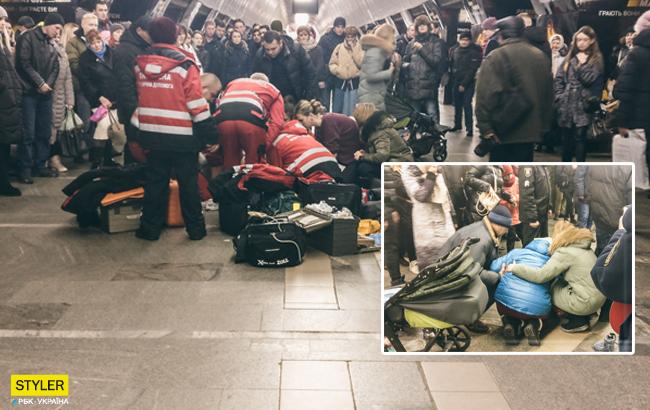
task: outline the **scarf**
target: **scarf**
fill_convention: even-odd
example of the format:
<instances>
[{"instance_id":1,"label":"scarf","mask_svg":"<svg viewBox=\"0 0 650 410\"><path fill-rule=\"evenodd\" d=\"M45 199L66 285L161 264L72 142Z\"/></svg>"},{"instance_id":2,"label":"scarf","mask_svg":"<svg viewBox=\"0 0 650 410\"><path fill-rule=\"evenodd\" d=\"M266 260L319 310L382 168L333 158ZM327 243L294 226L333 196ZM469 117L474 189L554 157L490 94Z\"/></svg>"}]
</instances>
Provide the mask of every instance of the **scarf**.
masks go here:
<instances>
[{"instance_id":1,"label":"scarf","mask_svg":"<svg viewBox=\"0 0 650 410\"><path fill-rule=\"evenodd\" d=\"M314 38L310 37L308 41L304 43L300 43L303 48L304 48L305 52L309 53L309 52L317 46L317 44Z\"/></svg>"},{"instance_id":2,"label":"scarf","mask_svg":"<svg viewBox=\"0 0 650 410\"><path fill-rule=\"evenodd\" d=\"M98 52L94 50L91 49L96 56L101 60L104 61L104 57L107 50L107 47L105 43L103 43L103 45L102 50L101 50Z\"/></svg>"}]
</instances>

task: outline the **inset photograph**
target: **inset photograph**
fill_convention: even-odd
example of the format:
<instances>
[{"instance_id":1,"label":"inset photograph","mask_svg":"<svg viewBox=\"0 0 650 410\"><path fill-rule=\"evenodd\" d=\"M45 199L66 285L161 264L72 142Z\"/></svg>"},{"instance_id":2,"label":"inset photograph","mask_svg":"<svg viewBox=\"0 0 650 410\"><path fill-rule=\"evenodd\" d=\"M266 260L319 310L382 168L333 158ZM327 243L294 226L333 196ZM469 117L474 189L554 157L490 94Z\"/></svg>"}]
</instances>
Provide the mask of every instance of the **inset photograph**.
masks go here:
<instances>
[{"instance_id":1,"label":"inset photograph","mask_svg":"<svg viewBox=\"0 0 650 410\"><path fill-rule=\"evenodd\" d=\"M632 354L634 350L634 211L633 207L634 177L633 164L476 164L401 163L383 165L383 335L385 353L439 353L443 352L573 354Z\"/></svg>"}]
</instances>

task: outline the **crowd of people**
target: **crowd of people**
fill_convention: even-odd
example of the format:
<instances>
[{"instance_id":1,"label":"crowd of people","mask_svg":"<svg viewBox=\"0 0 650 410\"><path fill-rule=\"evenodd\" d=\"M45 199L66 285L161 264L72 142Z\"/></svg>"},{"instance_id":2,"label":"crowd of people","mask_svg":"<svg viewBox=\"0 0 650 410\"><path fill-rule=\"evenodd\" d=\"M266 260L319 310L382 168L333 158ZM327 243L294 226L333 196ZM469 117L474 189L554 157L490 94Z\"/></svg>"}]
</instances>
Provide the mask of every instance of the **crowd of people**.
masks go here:
<instances>
[{"instance_id":1,"label":"crowd of people","mask_svg":"<svg viewBox=\"0 0 650 410\"><path fill-rule=\"evenodd\" d=\"M489 296L488 309L495 301L503 321L506 343L517 344L522 334L528 335L531 344L539 345L542 323L550 318L552 306L563 315L562 329L567 332L588 331L594 324L600 312L605 319L609 310L607 299L629 304L631 300L631 243L614 246L623 234L632 235L632 170L630 166L578 165L536 166L484 165L458 166L427 165L385 166L385 263L393 286L403 285L406 277L401 272L402 264L414 273L435 263L467 238L480 238L480 243L472 246L471 257L483 267L480 276ZM486 333L487 327L480 321L468 325L469 330ZM627 252L625 258L618 254L620 265L614 266L609 262L617 252ZM615 289L600 286L602 280ZM607 278L602 279L603 269L608 269ZM630 337L629 328L622 338Z\"/></svg>"}]
</instances>

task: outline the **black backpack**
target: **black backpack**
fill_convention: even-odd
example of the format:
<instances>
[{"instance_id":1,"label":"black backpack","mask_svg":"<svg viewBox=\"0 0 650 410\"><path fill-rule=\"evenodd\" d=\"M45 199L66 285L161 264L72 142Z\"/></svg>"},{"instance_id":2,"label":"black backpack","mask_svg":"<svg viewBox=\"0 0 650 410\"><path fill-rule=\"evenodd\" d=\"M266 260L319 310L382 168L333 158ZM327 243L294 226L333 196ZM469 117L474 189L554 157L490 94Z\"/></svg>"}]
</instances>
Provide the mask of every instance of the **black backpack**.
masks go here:
<instances>
[{"instance_id":1,"label":"black backpack","mask_svg":"<svg viewBox=\"0 0 650 410\"><path fill-rule=\"evenodd\" d=\"M236 252L235 263L247 262L253 266L260 267L286 267L298 265L302 262L306 247L306 236L304 230L294 223L283 220L276 220L271 218L263 219L252 218L248 224L232 242Z\"/></svg>"}]
</instances>

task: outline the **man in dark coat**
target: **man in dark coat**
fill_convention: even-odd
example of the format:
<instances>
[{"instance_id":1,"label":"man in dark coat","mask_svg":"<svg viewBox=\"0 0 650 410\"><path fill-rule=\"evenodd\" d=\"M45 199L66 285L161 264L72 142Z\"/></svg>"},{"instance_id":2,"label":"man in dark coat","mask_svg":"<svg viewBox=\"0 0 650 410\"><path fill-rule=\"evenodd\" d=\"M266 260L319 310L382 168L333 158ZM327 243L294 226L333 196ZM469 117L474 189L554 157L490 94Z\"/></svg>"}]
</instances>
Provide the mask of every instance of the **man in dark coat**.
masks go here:
<instances>
[{"instance_id":1,"label":"man in dark coat","mask_svg":"<svg viewBox=\"0 0 650 410\"><path fill-rule=\"evenodd\" d=\"M500 30L501 46L492 52L484 61L478 74L475 111L481 138L496 142L490 153L490 161L495 162L511 161L532 162L534 158L534 144L542 142L542 137L551 124L553 100L553 81L551 73L551 62L545 55L522 38L524 27L523 21L517 17L508 17L499 21L497 25ZM508 105L513 85L519 90L521 95L530 105L515 122L506 129L500 126L511 118L512 112L503 108Z\"/></svg>"},{"instance_id":2,"label":"man in dark coat","mask_svg":"<svg viewBox=\"0 0 650 410\"><path fill-rule=\"evenodd\" d=\"M295 102L301 99L312 99L315 81L315 72L308 55L301 46L293 44L293 46L286 44L280 34L274 31L267 31L264 36L262 43L262 48L258 51L253 64L252 72L260 72L266 74L272 84L279 89L284 98L291 96Z\"/></svg>"},{"instance_id":3,"label":"man in dark coat","mask_svg":"<svg viewBox=\"0 0 650 410\"><path fill-rule=\"evenodd\" d=\"M56 13L51 13L46 16L43 26L38 26L24 33L17 44L16 57L16 70L22 81L24 87L23 104L24 140L19 146L20 170L19 181L26 184L32 184L32 167L36 172L36 176L43 177L53 177L58 176L56 172L46 167L46 162L50 156L50 146L49 141L51 134L52 120L53 88L59 72L59 60L58 53L50 40L56 38L62 32L64 21L63 17Z\"/></svg>"},{"instance_id":4,"label":"man in dark coat","mask_svg":"<svg viewBox=\"0 0 650 410\"><path fill-rule=\"evenodd\" d=\"M144 53L152 42L148 32L148 28L151 18L147 16L143 16L136 20L121 38L120 43L115 49L113 53L113 67L115 84L114 85L119 122L125 125L125 131L129 142L134 142L137 138L137 129L132 125L130 120L133 113L137 107L138 101L134 68L137 56Z\"/></svg>"},{"instance_id":5,"label":"man in dark coat","mask_svg":"<svg viewBox=\"0 0 650 410\"><path fill-rule=\"evenodd\" d=\"M435 34L431 33L432 25L427 15L419 15L415 21L416 36L409 44L406 49L404 61L407 71L405 89L406 95L411 105L417 110L432 115L439 123L438 90L442 75L446 71L448 54L444 42Z\"/></svg>"},{"instance_id":6,"label":"man in dark coat","mask_svg":"<svg viewBox=\"0 0 650 410\"><path fill-rule=\"evenodd\" d=\"M416 34L415 24L410 24L407 29L406 32L399 36L396 42L396 52L403 58L405 55L408 44L412 41Z\"/></svg>"},{"instance_id":7,"label":"man in dark coat","mask_svg":"<svg viewBox=\"0 0 650 410\"><path fill-rule=\"evenodd\" d=\"M485 214L479 214L478 206L479 196L482 193L487 193L492 189L497 195L501 196L503 187L503 172L501 166L491 165L474 165L469 167L464 175L463 182L464 186L465 196L467 198L466 207L467 212L465 218L472 222L476 222L482 219Z\"/></svg>"},{"instance_id":8,"label":"man in dark coat","mask_svg":"<svg viewBox=\"0 0 650 410\"><path fill-rule=\"evenodd\" d=\"M544 22L544 19L540 20L536 27L532 18L528 13L521 13L518 15L524 22L525 27L524 32L524 37L529 43L537 48L545 54L550 60L552 54L549 41L548 40L546 25L544 24L539 24Z\"/></svg>"},{"instance_id":9,"label":"man in dark coat","mask_svg":"<svg viewBox=\"0 0 650 410\"><path fill-rule=\"evenodd\" d=\"M482 61L482 52L481 47L472 42L471 34L466 32L459 35L459 45L453 51L451 57L451 68L453 85L454 105L455 113L453 130L461 130L461 122L464 112L465 118L466 137L473 138L473 111L472 102L474 95L476 83L476 75Z\"/></svg>"},{"instance_id":10,"label":"man in dark coat","mask_svg":"<svg viewBox=\"0 0 650 410\"><path fill-rule=\"evenodd\" d=\"M551 187L549 174L546 168L542 166L521 166L518 173L520 195L519 210L519 214L521 222L521 228L520 237L522 240L522 247L524 247L534 239L540 237L545 237L549 236L548 229L548 212L550 207L551 193Z\"/></svg>"},{"instance_id":11,"label":"man in dark coat","mask_svg":"<svg viewBox=\"0 0 650 410\"><path fill-rule=\"evenodd\" d=\"M636 37L634 41L634 46L627 56L625 61L620 70L614 90L614 95L621 103L616 115L617 120L620 126L619 133L624 136L628 135L629 129L645 129L646 139L650 138L650 79L648 75L650 71L650 11L646 11L638 20L635 26ZM646 161L650 169L650 142L646 147Z\"/></svg>"},{"instance_id":12,"label":"man in dark coat","mask_svg":"<svg viewBox=\"0 0 650 410\"><path fill-rule=\"evenodd\" d=\"M344 41L345 37L346 20L342 17L338 17L334 19L333 27L321 37L318 44L323 51L323 60L326 66L328 66L333 52L336 47ZM326 97L325 106L328 111L330 98L329 97L334 87L335 77L327 69L326 84L326 88L324 94Z\"/></svg>"},{"instance_id":13,"label":"man in dark coat","mask_svg":"<svg viewBox=\"0 0 650 410\"><path fill-rule=\"evenodd\" d=\"M5 47L3 35L3 24L9 24L6 20L6 12L3 7L0 7L0 196L20 196L21 192L10 184L8 177L8 169L10 157L10 145L20 143L23 136L23 132L22 113L21 109L22 103L22 85L13 65L11 51Z\"/></svg>"}]
</instances>

